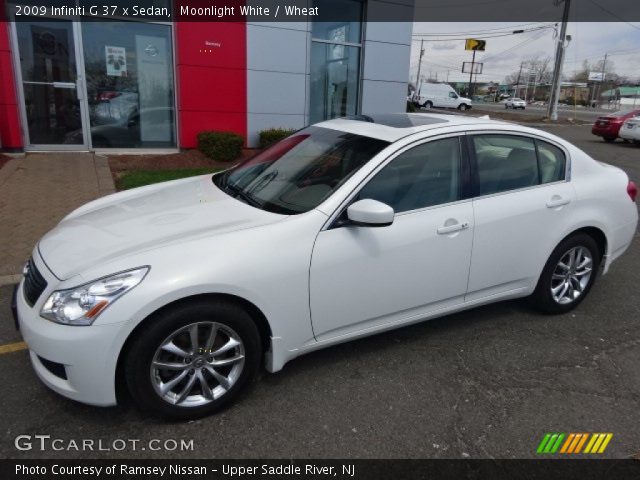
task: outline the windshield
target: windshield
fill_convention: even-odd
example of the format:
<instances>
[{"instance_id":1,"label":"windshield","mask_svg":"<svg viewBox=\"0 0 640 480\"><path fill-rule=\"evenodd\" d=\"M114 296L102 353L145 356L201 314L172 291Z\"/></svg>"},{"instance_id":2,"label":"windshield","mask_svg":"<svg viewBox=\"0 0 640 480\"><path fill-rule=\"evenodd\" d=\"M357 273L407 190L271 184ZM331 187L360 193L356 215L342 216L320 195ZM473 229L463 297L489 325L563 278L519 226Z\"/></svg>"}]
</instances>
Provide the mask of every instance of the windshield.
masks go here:
<instances>
[{"instance_id":1,"label":"windshield","mask_svg":"<svg viewBox=\"0 0 640 480\"><path fill-rule=\"evenodd\" d=\"M336 130L317 127L308 127L279 142L252 158L227 171L213 177L214 183L230 195L258 208L276 213L287 214L299 214L313 209L326 199L354 173L389 144L389 142Z\"/></svg>"}]
</instances>

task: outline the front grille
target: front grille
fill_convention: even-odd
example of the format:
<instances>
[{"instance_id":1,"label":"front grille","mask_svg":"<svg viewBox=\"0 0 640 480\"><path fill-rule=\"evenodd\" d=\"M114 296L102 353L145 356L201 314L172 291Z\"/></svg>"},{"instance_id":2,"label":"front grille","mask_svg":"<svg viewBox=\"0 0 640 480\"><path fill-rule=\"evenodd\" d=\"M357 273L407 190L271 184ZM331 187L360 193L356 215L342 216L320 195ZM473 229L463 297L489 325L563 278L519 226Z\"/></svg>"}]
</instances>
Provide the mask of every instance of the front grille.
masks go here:
<instances>
[{"instance_id":1,"label":"front grille","mask_svg":"<svg viewBox=\"0 0 640 480\"><path fill-rule=\"evenodd\" d=\"M26 269L24 280L24 295L28 305L32 307L38 299L47 286L47 282L41 275L32 259L29 259L25 271Z\"/></svg>"}]
</instances>

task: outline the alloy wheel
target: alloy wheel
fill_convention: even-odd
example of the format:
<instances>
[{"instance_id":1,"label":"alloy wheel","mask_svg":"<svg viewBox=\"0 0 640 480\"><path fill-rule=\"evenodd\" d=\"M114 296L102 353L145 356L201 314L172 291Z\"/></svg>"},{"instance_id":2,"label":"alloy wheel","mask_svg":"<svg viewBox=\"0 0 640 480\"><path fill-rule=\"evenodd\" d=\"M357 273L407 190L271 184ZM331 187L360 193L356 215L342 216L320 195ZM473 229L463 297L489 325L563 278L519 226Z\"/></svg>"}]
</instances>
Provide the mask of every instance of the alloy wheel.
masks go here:
<instances>
[{"instance_id":1,"label":"alloy wheel","mask_svg":"<svg viewBox=\"0 0 640 480\"><path fill-rule=\"evenodd\" d=\"M582 246L576 246L564 253L557 264L552 274L551 283L551 291L552 297L557 304L565 305L569 304L577 300L582 294L589 284L592 275L593 265L593 259L590 251L586 248Z\"/></svg>"},{"instance_id":2,"label":"alloy wheel","mask_svg":"<svg viewBox=\"0 0 640 480\"><path fill-rule=\"evenodd\" d=\"M198 407L215 401L229 391L238 380L244 367L245 353L244 345L239 335L228 326L217 322L209 321L189 324L170 334L160 345L154 354L150 369L151 380L156 393L166 402L183 407Z\"/></svg>"}]
</instances>

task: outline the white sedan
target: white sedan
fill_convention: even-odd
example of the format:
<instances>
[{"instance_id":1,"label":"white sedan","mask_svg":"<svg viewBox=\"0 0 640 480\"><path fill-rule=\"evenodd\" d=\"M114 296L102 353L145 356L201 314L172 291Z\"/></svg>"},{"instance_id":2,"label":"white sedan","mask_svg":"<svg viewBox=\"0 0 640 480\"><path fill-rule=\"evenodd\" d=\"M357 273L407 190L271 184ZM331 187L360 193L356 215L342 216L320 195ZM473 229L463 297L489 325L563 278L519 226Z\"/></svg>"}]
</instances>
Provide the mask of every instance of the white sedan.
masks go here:
<instances>
[{"instance_id":1,"label":"white sedan","mask_svg":"<svg viewBox=\"0 0 640 480\"><path fill-rule=\"evenodd\" d=\"M640 143L640 116L636 116L626 120L620 128L618 135L619 137L624 139L633 141L635 143Z\"/></svg>"},{"instance_id":2,"label":"white sedan","mask_svg":"<svg viewBox=\"0 0 640 480\"><path fill-rule=\"evenodd\" d=\"M519 108L523 110L526 108L526 102L522 99L515 97L516 98L511 98L504 100L505 108L506 109L510 108L514 109L518 109Z\"/></svg>"},{"instance_id":3,"label":"white sedan","mask_svg":"<svg viewBox=\"0 0 640 480\"><path fill-rule=\"evenodd\" d=\"M500 300L530 296L543 313L564 313L576 307L587 295L600 271L604 272L629 247L637 227L636 187L622 170L596 161L565 140L540 130L479 118L430 114L398 114L327 121L305 128L242 164L224 172L143 187L98 199L72 212L38 242L17 291L17 318L36 373L47 386L72 399L95 405L116 405L116 384L123 383L141 409L165 417L188 419L210 414L233 400L263 365L274 373L297 356L342 342Z\"/></svg>"}]
</instances>

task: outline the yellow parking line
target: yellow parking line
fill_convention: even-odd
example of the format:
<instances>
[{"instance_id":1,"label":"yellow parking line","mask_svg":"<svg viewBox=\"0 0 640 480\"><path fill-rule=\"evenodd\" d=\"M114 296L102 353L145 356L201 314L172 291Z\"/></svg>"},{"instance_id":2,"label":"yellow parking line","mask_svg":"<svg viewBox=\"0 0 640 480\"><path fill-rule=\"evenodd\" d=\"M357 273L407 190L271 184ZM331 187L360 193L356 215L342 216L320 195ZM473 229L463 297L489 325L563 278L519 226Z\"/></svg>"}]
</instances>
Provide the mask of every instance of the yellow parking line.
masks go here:
<instances>
[{"instance_id":1,"label":"yellow parking line","mask_svg":"<svg viewBox=\"0 0 640 480\"><path fill-rule=\"evenodd\" d=\"M17 343L13 343L2 345L0 345L0 355L14 352L24 350L28 348L25 342L15 342Z\"/></svg>"}]
</instances>

